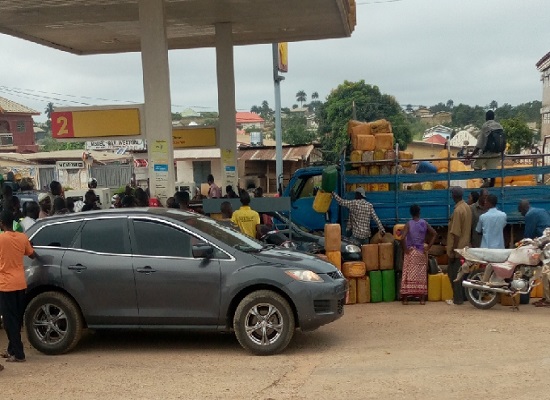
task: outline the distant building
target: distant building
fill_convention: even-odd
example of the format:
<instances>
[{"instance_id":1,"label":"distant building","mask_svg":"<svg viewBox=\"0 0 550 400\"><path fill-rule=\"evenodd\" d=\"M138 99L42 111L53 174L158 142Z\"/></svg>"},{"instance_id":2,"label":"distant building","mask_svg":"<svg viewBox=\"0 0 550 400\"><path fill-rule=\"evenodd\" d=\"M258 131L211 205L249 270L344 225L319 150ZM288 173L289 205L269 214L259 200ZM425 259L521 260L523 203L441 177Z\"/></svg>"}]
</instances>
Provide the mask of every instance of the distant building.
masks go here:
<instances>
[{"instance_id":1,"label":"distant building","mask_svg":"<svg viewBox=\"0 0 550 400\"><path fill-rule=\"evenodd\" d=\"M477 143L477 139L470 132L466 130L462 130L457 133L456 134L449 142L451 146L460 147L465 146L468 148L473 148L475 147Z\"/></svg>"},{"instance_id":2,"label":"distant building","mask_svg":"<svg viewBox=\"0 0 550 400\"><path fill-rule=\"evenodd\" d=\"M34 153L38 151L38 146L36 145L34 128L33 115L40 115L40 112L34 110L5 98L0 97L0 152Z\"/></svg>"},{"instance_id":3,"label":"distant building","mask_svg":"<svg viewBox=\"0 0 550 400\"><path fill-rule=\"evenodd\" d=\"M541 74L541 80L543 84L542 106L540 111L542 119L541 128L541 138L550 135L550 52L549 52L541 58L536 64L537 69Z\"/></svg>"},{"instance_id":4,"label":"distant building","mask_svg":"<svg viewBox=\"0 0 550 400\"><path fill-rule=\"evenodd\" d=\"M453 129L442 125L437 125L433 127L425 130L423 137L423 140L425 140L436 134L440 135L446 139L450 139L453 131Z\"/></svg>"},{"instance_id":5,"label":"distant building","mask_svg":"<svg viewBox=\"0 0 550 400\"><path fill-rule=\"evenodd\" d=\"M244 129L242 130L251 129L262 129L265 124L265 120L259 115L255 113L251 112L236 112L236 123L237 129Z\"/></svg>"}]
</instances>

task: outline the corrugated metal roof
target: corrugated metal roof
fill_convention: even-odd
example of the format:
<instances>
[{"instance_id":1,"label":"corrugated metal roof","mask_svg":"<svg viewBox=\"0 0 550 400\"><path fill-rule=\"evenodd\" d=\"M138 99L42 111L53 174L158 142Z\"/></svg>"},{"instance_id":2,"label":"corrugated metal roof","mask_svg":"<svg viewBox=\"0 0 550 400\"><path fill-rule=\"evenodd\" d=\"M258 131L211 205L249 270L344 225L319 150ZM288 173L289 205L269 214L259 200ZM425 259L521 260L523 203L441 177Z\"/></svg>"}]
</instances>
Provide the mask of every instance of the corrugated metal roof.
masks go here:
<instances>
[{"instance_id":1,"label":"corrugated metal roof","mask_svg":"<svg viewBox=\"0 0 550 400\"><path fill-rule=\"evenodd\" d=\"M275 161L276 157L276 149L273 147L266 148L265 146L261 148L255 148L239 149L239 159L245 161L260 160L264 161L268 160ZM290 161L298 161L307 159L314 149L314 145L308 145L304 146L283 147L283 160Z\"/></svg>"},{"instance_id":2,"label":"corrugated metal roof","mask_svg":"<svg viewBox=\"0 0 550 400\"><path fill-rule=\"evenodd\" d=\"M40 112L34 110L25 106L5 98L0 97L0 113L18 113L25 114L40 115Z\"/></svg>"},{"instance_id":3,"label":"corrugated metal roof","mask_svg":"<svg viewBox=\"0 0 550 400\"><path fill-rule=\"evenodd\" d=\"M260 123L265 122L263 118L257 114L252 112L237 112L236 115L236 123L251 123L256 122Z\"/></svg>"},{"instance_id":4,"label":"corrugated metal roof","mask_svg":"<svg viewBox=\"0 0 550 400\"><path fill-rule=\"evenodd\" d=\"M86 150L58 150L60 151L42 152L29 154L25 154L24 157L29 160L33 160L38 162L49 161L74 160L81 160L85 151ZM86 151L91 154L94 160L100 163L119 161L123 161L131 159L133 155L129 154L120 155L110 152L89 150L91 151Z\"/></svg>"},{"instance_id":5,"label":"corrugated metal roof","mask_svg":"<svg viewBox=\"0 0 550 400\"><path fill-rule=\"evenodd\" d=\"M9 152L11 153L0 153L0 159L4 165L5 164L11 162L11 161L20 163L37 164L33 161L29 161L27 157L26 158L27 154L22 154L14 152Z\"/></svg>"},{"instance_id":6,"label":"corrugated metal roof","mask_svg":"<svg viewBox=\"0 0 550 400\"><path fill-rule=\"evenodd\" d=\"M423 141L427 143L440 144L446 144L444 143L448 140L439 134L435 134L430 137L427 139Z\"/></svg>"}]
</instances>

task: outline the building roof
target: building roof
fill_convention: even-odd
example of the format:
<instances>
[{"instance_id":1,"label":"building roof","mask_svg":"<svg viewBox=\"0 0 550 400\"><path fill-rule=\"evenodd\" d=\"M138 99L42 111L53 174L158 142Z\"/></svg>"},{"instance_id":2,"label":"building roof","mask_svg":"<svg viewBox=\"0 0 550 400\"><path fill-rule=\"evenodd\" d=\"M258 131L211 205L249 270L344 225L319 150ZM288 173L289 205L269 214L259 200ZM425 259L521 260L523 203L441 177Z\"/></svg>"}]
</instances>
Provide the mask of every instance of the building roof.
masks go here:
<instances>
[{"instance_id":1,"label":"building roof","mask_svg":"<svg viewBox=\"0 0 550 400\"><path fill-rule=\"evenodd\" d=\"M547 52L536 64L536 66L539 71L541 71L547 68L548 68L550 59L550 52Z\"/></svg>"},{"instance_id":2,"label":"building roof","mask_svg":"<svg viewBox=\"0 0 550 400\"><path fill-rule=\"evenodd\" d=\"M457 133L454 137L450 139L449 143L453 146L459 146L457 147L466 146L473 147L477 144L477 140L470 132L466 130L462 130Z\"/></svg>"},{"instance_id":3,"label":"building roof","mask_svg":"<svg viewBox=\"0 0 550 400\"><path fill-rule=\"evenodd\" d=\"M237 124L241 123L262 123L266 121L262 118L262 117L255 113L251 112L237 112L236 115L236 122Z\"/></svg>"},{"instance_id":4,"label":"building roof","mask_svg":"<svg viewBox=\"0 0 550 400\"><path fill-rule=\"evenodd\" d=\"M16 113L21 114L40 115L40 112L37 111L25 106L5 98L0 97L0 113Z\"/></svg>"},{"instance_id":5,"label":"building roof","mask_svg":"<svg viewBox=\"0 0 550 400\"><path fill-rule=\"evenodd\" d=\"M258 147L256 148L243 148L239 149L239 160L250 161L254 160L269 161L276 161L276 149L273 147ZM283 152L282 159L285 161L296 161L307 160L314 149L314 145L306 145L304 146L291 146L283 147Z\"/></svg>"},{"instance_id":6,"label":"building roof","mask_svg":"<svg viewBox=\"0 0 550 400\"><path fill-rule=\"evenodd\" d=\"M439 134L433 134L428 138L424 140L425 143L438 144L446 144L444 143L448 140L446 138Z\"/></svg>"},{"instance_id":7,"label":"building roof","mask_svg":"<svg viewBox=\"0 0 550 400\"><path fill-rule=\"evenodd\" d=\"M22 154L14 152L10 152L12 153L0 153L0 158L1 164L9 164L9 162L12 162L28 164L35 164L37 163L33 161L29 161L27 157L27 154Z\"/></svg>"},{"instance_id":8,"label":"building roof","mask_svg":"<svg viewBox=\"0 0 550 400\"><path fill-rule=\"evenodd\" d=\"M183 110L180 114L182 118L196 117L200 117L200 114L192 109L190 108L186 108L188 109Z\"/></svg>"}]
</instances>

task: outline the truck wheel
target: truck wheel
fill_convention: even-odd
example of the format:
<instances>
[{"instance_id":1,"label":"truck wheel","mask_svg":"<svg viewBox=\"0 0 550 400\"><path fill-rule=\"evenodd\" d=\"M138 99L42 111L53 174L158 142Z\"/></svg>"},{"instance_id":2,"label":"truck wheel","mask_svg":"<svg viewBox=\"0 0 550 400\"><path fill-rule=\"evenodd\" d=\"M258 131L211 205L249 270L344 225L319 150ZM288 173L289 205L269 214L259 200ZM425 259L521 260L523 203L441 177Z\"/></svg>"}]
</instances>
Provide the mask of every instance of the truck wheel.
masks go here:
<instances>
[{"instance_id":1,"label":"truck wheel","mask_svg":"<svg viewBox=\"0 0 550 400\"><path fill-rule=\"evenodd\" d=\"M44 354L53 355L63 354L69 351L77 344L81 337L83 328L83 320L79 309L75 302L65 295L57 292L45 292L32 299L26 309L25 316L25 326L28 338L31 345Z\"/></svg>"},{"instance_id":2,"label":"truck wheel","mask_svg":"<svg viewBox=\"0 0 550 400\"><path fill-rule=\"evenodd\" d=\"M291 308L287 301L281 296L274 292L267 290L259 290L248 295L240 302L236 310L233 323L235 333L238 340L242 347L257 355L270 355L278 353L282 351L286 348L293 336L295 328L294 316Z\"/></svg>"},{"instance_id":3,"label":"truck wheel","mask_svg":"<svg viewBox=\"0 0 550 400\"><path fill-rule=\"evenodd\" d=\"M466 297L471 304L475 307L479 309L489 309L499 302L498 294L494 292L481 290L473 288L465 288ZM469 279L482 281L484 270L476 270L469 278Z\"/></svg>"}]
</instances>

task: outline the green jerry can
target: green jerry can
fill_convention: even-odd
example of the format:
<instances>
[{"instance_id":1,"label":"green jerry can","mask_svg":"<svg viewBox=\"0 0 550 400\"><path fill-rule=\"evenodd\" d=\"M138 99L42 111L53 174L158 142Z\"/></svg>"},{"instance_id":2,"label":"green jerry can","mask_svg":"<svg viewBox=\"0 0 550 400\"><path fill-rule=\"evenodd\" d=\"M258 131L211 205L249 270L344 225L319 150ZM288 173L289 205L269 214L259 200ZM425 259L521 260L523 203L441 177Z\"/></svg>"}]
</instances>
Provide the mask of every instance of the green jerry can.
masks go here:
<instances>
[{"instance_id":1,"label":"green jerry can","mask_svg":"<svg viewBox=\"0 0 550 400\"><path fill-rule=\"evenodd\" d=\"M381 302L383 299L382 276L382 271L379 270L375 271L370 271L369 274L371 294L371 303Z\"/></svg>"},{"instance_id":2,"label":"green jerry can","mask_svg":"<svg viewBox=\"0 0 550 400\"><path fill-rule=\"evenodd\" d=\"M395 301L396 296L395 283L395 270L383 270L379 272L381 272L382 287L382 297L384 302L390 302Z\"/></svg>"},{"instance_id":3,"label":"green jerry can","mask_svg":"<svg viewBox=\"0 0 550 400\"><path fill-rule=\"evenodd\" d=\"M330 193L336 190L337 185L338 173L337 167L333 165L334 166L329 166L323 169L321 187L324 192Z\"/></svg>"}]
</instances>

